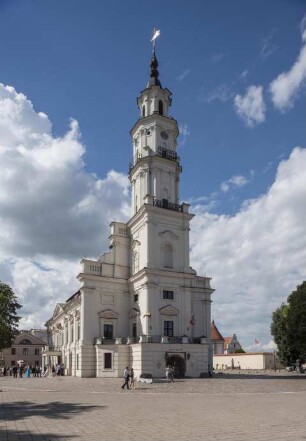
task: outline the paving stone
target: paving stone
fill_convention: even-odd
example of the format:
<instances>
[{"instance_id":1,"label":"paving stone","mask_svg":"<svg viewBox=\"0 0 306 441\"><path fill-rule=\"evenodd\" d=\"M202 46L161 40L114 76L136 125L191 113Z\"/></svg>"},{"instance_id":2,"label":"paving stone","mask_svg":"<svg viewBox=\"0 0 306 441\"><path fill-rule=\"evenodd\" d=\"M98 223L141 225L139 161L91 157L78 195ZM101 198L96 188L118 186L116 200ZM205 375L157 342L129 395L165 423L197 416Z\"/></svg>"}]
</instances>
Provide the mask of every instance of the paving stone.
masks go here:
<instances>
[{"instance_id":1,"label":"paving stone","mask_svg":"<svg viewBox=\"0 0 306 441\"><path fill-rule=\"evenodd\" d=\"M257 373L230 372L216 375L211 379L186 379L168 383L163 380L156 381L149 385L137 384L133 390L121 392L122 379L84 379L68 377L14 379L10 377L0 377L0 441L136 441L150 440L155 441L196 441L205 439L211 441L259 441L306 440L306 423L304 418L306 397L306 376L283 372Z\"/></svg>"}]
</instances>

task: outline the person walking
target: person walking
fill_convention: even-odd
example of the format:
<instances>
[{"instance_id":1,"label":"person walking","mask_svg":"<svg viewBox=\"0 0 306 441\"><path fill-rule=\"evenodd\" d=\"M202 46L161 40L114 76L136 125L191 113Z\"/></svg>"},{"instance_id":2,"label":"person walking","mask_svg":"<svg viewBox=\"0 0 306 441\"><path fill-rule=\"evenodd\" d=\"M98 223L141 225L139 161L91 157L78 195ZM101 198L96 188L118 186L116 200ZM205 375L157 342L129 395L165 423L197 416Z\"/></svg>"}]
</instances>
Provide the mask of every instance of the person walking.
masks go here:
<instances>
[{"instance_id":1,"label":"person walking","mask_svg":"<svg viewBox=\"0 0 306 441\"><path fill-rule=\"evenodd\" d=\"M166 377L166 381L169 382L170 382L170 367L168 366L166 366L165 373Z\"/></svg>"},{"instance_id":2,"label":"person walking","mask_svg":"<svg viewBox=\"0 0 306 441\"><path fill-rule=\"evenodd\" d=\"M123 391L126 385L127 389L129 389L129 382L130 376L130 372L128 367L126 367L124 371L124 379L125 381L123 385L122 386Z\"/></svg>"},{"instance_id":3,"label":"person walking","mask_svg":"<svg viewBox=\"0 0 306 441\"><path fill-rule=\"evenodd\" d=\"M134 387L134 371L132 367L130 370L130 389L133 385Z\"/></svg>"}]
</instances>

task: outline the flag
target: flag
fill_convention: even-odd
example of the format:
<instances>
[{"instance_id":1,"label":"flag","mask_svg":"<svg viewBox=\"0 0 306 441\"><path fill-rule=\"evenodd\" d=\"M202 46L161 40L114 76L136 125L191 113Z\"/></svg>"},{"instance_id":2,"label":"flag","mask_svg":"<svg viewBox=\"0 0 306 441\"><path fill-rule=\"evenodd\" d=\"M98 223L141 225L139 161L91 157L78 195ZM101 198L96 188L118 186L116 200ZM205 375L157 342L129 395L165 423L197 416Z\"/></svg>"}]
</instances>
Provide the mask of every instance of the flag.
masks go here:
<instances>
[{"instance_id":1,"label":"flag","mask_svg":"<svg viewBox=\"0 0 306 441\"><path fill-rule=\"evenodd\" d=\"M255 341L255 345L259 345L260 343L260 342L256 337L254 343Z\"/></svg>"},{"instance_id":2,"label":"flag","mask_svg":"<svg viewBox=\"0 0 306 441\"><path fill-rule=\"evenodd\" d=\"M191 325L193 326L195 324L195 320L194 313L191 317L190 322Z\"/></svg>"},{"instance_id":3,"label":"flag","mask_svg":"<svg viewBox=\"0 0 306 441\"><path fill-rule=\"evenodd\" d=\"M151 42L154 42L158 36L159 36L161 31L157 29L154 28L153 31L153 35L151 39Z\"/></svg>"}]
</instances>

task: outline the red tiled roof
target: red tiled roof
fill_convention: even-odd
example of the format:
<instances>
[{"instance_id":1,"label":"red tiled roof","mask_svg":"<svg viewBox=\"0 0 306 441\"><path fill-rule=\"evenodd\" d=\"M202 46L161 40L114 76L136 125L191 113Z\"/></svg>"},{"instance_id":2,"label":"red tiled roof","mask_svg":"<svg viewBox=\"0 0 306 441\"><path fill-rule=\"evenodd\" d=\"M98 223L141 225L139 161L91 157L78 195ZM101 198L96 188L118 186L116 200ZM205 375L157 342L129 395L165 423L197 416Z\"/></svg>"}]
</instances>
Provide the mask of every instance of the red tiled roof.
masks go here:
<instances>
[{"instance_id":1,"label":"red tiled roof","mask_svg":"<svg viewBox=\"0 0 306 441\"><path fill-rule=\"evenodd\" d=\"M220 340L222 341L224 340L221 334L213 321L211 324L211 340L220 341Z\"/></svg>"},{"instance_id":2,"label":"red tiled roof","mask_svg":"<svg viewBox=\"0 0 306 441\"><path fill-rule=\"evenodd\" d=\"M224 340L225 343L231 343L231 342L233 338L234 337L225 337Z\"/></svg>"}]
</instances>

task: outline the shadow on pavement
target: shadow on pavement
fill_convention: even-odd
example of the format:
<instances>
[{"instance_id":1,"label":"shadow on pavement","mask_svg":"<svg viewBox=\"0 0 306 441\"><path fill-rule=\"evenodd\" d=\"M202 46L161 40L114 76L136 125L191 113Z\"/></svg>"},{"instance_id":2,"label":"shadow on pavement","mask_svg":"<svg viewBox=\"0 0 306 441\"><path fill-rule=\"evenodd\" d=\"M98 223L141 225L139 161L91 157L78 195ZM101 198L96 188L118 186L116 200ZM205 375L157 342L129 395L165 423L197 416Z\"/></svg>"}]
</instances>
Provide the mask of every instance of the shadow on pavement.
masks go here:
<instances>
[{"instance_id":1,"label":"shadow on pavement","mask_svg":"<svg viewBox=\"0 0 306 441\"><path fill-rule=\"evenodd\" d=\"M20 441L18 440L26 441L63 441L68 440L72 438L76 439L79 436L75 435L57 435L39 432L41 433L36 433L36 434L30 431L7 430L0 430L0 441Z\"/></svg>"},{"instance_id":2,"label":"shadow on pavement","mask_svg":"<svg viewBox=\"0 0 306 441\"><path fill-rule=\"evenodd\" d=\"M221 372L219 373L214 373L213 376L214 379L220 379L243 380L243 379L247 380L251 379L270 380L306 380L306 375L302 374L283 375L264 374L246 373L234 373L236 374L226 373Z\"/></svg>"},{"instance_id":3,"label":"shadow on pavement","mask_svg":"<svg viewBox=\"0 0 306 441\"><path fill-rule=\"evenodd\" d=\"M38 404L28 401L18 401L16 402L7 403L5 402L1 403L0 412L0 421L5 420L10 421L21 420L35 416L44 417L50 419L68 419L78 414L96 409L101 409L107 406L103 406L87 405L71 403L65 403L57 401L44 404ZM0 435L0 441L2 439Z\"/></svg>"}]
</instances>

